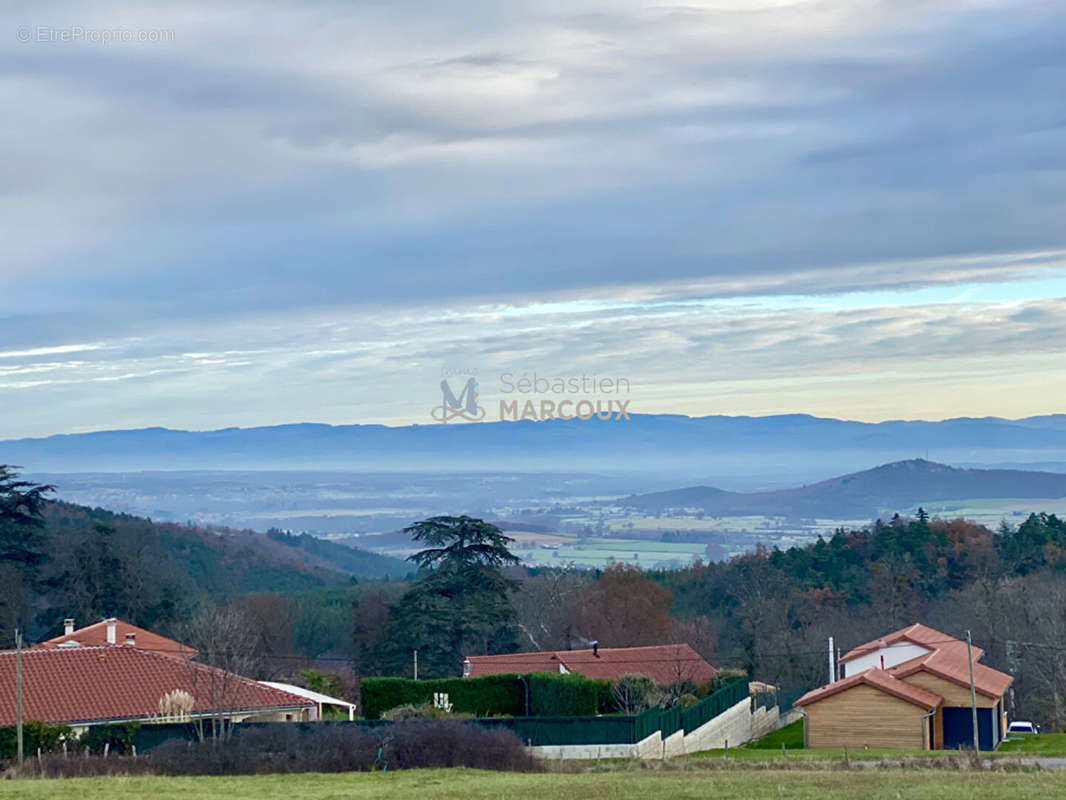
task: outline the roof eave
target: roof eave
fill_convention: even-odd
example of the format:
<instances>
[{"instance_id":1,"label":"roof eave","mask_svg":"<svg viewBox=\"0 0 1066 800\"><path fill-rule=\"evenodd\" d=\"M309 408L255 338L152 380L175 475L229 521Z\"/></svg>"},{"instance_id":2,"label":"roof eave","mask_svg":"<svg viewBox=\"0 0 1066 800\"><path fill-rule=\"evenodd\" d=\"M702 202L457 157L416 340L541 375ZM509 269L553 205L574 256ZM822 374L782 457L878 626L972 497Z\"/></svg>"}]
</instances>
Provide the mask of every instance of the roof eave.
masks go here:
<instances>
[{"instance_id":1,"label":"roof eave","mask_svg":"<svg viewBox=\"0 0 1066 800\"><path fill-rule=\"evenodd\" d=\"M317 704L309 702L304 704L280 706L258 707L212 711L193 712L176 721L189 721L244 714L250 714L284 712L309 709L313 708ZM167 724L176 720L160 719L160 715L156 714L149 715L113 717L107 718L96 718L84 720L52 722L48 724L65 725L75 727L133 722Z\"/></svg>"}]
</instances>

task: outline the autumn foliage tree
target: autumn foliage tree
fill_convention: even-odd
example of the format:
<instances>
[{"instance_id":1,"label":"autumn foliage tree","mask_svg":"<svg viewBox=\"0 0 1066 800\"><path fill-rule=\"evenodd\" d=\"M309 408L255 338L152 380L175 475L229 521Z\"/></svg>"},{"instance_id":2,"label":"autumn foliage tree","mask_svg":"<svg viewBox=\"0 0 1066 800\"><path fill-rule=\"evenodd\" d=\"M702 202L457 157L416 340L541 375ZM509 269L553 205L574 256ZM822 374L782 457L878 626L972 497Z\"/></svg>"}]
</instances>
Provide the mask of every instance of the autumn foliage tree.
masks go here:
<instances>
[{"instance_id":1,"label":"autumn foliage tree","mask_svg":"<svg viewBox=\"0 0 1066 800\"><path fill-rule=\"evenodd\" d=\"M581 594L575 614L579 622L579 629L586 638L598 640L602 646L619 647L661 644L674 642L676 624L670 615L673 598L671 590L647 577L636 567L620 564L605 569L597 582L588 586Z\"/></svg>"}]
</instances>

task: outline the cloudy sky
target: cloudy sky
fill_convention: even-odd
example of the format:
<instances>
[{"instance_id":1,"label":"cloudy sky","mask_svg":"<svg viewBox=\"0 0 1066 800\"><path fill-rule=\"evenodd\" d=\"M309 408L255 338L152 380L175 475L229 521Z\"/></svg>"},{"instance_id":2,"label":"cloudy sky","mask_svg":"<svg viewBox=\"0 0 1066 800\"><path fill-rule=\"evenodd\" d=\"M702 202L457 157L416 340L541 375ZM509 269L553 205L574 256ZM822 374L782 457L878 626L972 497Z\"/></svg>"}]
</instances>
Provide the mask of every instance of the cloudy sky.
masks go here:
<instances>
[{"instance_id":1,"label":"cloudy sky","mask_svg":"<svg viewBox=\"0 0 1066 800\"><path fill-rule=\"evenodd\" d=\"M867 420L1066 412L1066 7L1062 3L934 0L711 0L679 4L568 0L195 3L7 3L0 32L0 438L147 425L202 429L293 422L427 422L443 369L475 369L490 400L500 372L628 377L634 411L745 414L803 412Z\"/></svg>"}]
</instances>

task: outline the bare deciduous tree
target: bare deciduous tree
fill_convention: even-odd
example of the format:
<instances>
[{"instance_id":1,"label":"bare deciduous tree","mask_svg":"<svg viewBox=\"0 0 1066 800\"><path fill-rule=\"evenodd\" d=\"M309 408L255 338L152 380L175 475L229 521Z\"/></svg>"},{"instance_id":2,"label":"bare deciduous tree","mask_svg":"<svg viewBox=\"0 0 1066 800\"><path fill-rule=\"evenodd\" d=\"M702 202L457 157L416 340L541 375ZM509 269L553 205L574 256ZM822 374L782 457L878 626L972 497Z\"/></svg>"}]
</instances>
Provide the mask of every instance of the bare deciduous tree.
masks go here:
<instances>
[{"instance_id":1,"label":"bare deciduous tree","mask_svg":"<svg viewBox=\"0 0 1066 800\"><path fill-rule=\"evenodd\" d=\"M575 630L578 603L582 593L593 580L588 574L574 569L552 569L524 579L513 600L523 644L527 649L540 650L569 649L577 636Z\"/></svg>"},{"instance_id":2,"label":"bare deciduous tree","mask_svg":"<svg viewBox=\"0 0 1066 800\"><path fill-rule=\"evenodd\" d=\"M219 669L204 669L201 663L189 662L187 669L193 696L204 699L210 711L212 738L227 738L231 729L228 713L238 706L237 699L246 679L257 677L263 668L263 655L260 648L261 638L253 623L247 615L234 608L206 608L182 627L182 640L198 651L197 661ZM201 736L206 735L201 726Z\"/></svg>"}]
</instances>

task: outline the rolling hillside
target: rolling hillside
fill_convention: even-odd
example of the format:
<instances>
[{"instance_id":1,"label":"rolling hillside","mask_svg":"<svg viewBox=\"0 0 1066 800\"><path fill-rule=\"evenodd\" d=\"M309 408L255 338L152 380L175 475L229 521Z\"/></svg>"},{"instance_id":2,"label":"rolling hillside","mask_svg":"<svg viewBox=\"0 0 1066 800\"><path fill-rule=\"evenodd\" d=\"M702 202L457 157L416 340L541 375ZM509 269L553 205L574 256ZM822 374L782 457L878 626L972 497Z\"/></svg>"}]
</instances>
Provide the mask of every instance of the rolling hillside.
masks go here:
<instances>
[{"instance_id":1,"label":"rolling hillside","mask_svg":"<svg viewBox=\"0 0 1066 800\"><path fill-rule=\"evenodd\" d=\"M51 550L61 554L64 542L95 525L105 525L115 529L117 541L130 552L136 549L137 557L145 570L180 577L182 581L191 581L197 589L218 596L260 591L300 591L344 585L352 578L403 577L411 571L410 565L400 560L308 536L269 535L247 531L215 531L171 523L157 523L145 518L60 502L49 502L45 512L45 533Z\"/></svg>"},{"instance_id":2,"label":"rolling hillside","mask_svg":"<svg viewBox=\"0 0 1066 800\"><path fill-rule=\"evenodd\" d=\"M762 515L796 517L872 517L886 513L912 511L918 503L968 498L1054 498L1066 496L1066 474L1004 469L962 469L920 459L913 459L886 464L872 469L840 476L806 486L774 491L745 493L724 491L713 487L697 486L628 497L619 504L648 513L659 513L673 509L697 508L708 514L724 516Z\"/></svg>"}]
</instances>

